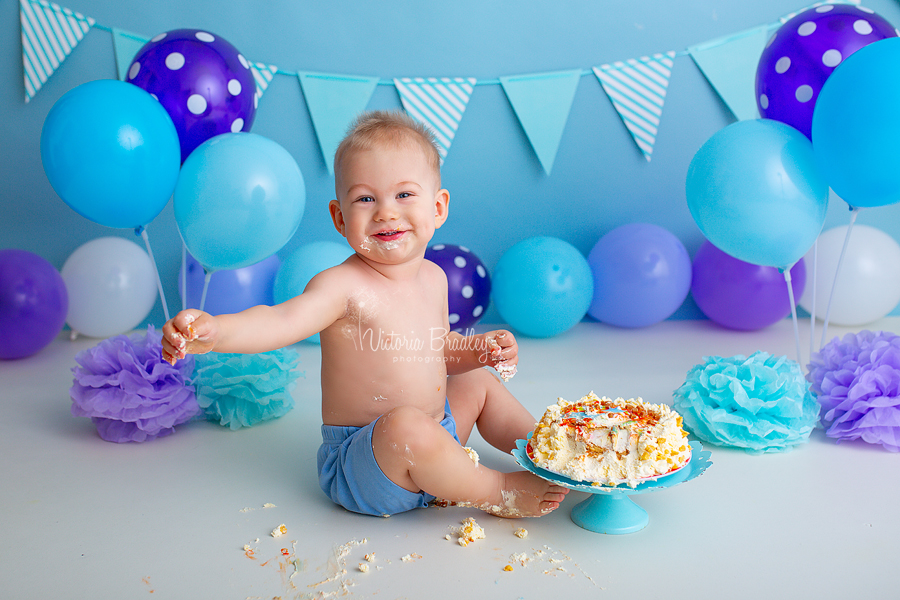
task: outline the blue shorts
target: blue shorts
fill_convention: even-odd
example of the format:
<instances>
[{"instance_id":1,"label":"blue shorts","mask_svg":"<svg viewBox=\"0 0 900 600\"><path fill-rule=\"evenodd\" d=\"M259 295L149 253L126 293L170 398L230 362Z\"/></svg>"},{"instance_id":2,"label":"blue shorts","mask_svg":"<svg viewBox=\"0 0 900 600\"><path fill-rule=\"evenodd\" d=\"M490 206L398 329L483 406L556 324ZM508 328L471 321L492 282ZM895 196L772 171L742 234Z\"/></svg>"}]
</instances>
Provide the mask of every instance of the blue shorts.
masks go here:
<instances>
[{"instance_id":1,"label":"blue shorts","mask_svg":"<svg viewBox=\"0 0 900 600\"><path fill-rule=\"evenodd\" d=\"M334 502L353 512L379 516L386 516L426 506L435 497L424 492L412 492L397 485L386 476L376 462L372 445L372 435L377 419L364 427L322 425L323 442L318 451L317 460L320 487ZM444 418L440 424L459 442L455 421L446 402Z\"/></svg>"}]
</instances>

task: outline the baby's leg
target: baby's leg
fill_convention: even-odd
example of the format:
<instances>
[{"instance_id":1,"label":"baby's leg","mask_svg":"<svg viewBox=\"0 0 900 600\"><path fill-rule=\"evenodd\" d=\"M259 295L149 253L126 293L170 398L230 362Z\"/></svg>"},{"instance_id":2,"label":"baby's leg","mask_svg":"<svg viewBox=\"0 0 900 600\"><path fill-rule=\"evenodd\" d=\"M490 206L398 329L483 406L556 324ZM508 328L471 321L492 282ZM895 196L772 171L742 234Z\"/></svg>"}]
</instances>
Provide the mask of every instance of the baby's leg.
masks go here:
<instances>
[{"instance_id":1,"label":"baby's leg","mask_svg":"<svg viewBox=\"0 0 900 600\"><path fill-rule=\"evenodd\" d=\"M476 423L481 435L488 443L504 452L511 452L515 447L516 439L524 439L534 428L536 421L527 409L514 397L494 374L485 369L478 369L459 375L448 377L448 399L452 413L457 424L457 433L464 445Z\"/></svg>"},{"instance_id":2,"label":"baby's leg","mask_svg":"<svg viewBox=\"0 0 900 600\"><path fill-rule=\"evenodd\" d=\"M568 490L537 477L528 472L502 473L474 463L462 447L443 426L421 410L411 407L398 407L381 417L375 425L372 442L376 461L387 477L403 488L416 492L420 490L455 503L472 505L500 516L539 516L556 509Z\"/></svg>"}]
</instances>

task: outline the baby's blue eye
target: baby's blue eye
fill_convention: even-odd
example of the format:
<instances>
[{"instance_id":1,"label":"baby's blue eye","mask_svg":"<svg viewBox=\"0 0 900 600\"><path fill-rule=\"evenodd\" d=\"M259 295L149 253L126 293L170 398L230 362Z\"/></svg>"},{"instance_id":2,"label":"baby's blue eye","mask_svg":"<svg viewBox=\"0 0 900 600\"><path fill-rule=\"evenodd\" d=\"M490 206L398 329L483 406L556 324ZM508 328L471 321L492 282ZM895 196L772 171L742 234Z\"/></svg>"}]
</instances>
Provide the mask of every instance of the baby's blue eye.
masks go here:
<instances>
[{"instance_id":1,"label":"baby's blue eye","mask_svg":"<svg viewBox=\"0 0 900 600\"><path fill-rule=\"evenodd\" d=\"M398 198L406 198L411 196L413 195L409 192L403 192L398 194Z\"/></svg>"},{"instance_id":2,"label":"baby's blue eye","mask_svg":"<svg viewBox=\"0 0 900 600\"><path fill-rule=\"evenodd\" d=\"M361 202L374 202L374 198L373 198L370 196L365 196L360 198L356 201Z\"/></svg>"}]
</instances>

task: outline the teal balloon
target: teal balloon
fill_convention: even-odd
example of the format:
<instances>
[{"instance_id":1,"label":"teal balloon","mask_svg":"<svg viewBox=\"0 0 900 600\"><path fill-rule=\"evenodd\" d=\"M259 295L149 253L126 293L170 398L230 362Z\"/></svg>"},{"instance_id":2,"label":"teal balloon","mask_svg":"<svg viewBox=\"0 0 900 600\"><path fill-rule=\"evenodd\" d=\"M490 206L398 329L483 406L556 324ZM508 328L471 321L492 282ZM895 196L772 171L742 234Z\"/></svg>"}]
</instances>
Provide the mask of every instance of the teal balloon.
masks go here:
<instances>
[{"instance_id":1,"label":"teal balloon","mask_svg":"<svg viewBox=\"0 0 900 600\"><path fill-rule=\"evenodd\" d=\"M299 247L283 261L276 275L274 285L274 298L276 303L282 303L302 293L309 282L318 273L341 263L355 252L345 243L339 243L324 241L318 241ZM306 341L320 343L319 333L309 337Z\"/></svg>"},{"instance_id":2,"label":"teal balloon","mask_svg":"<svg viewBox=\"0 0 900 600\"><path fill-rule=\"evenodd\" d=\"M593 296L593 277L587 259L572 245L560 239L551 237L532 237L519 242L506 251L496 265L492 278L492 299L497 310L506 323L519 332L531 337L546 338L565 332L579 322L586 314Z\"/></svg>"},{"instance_id":3,"label":"teal balloon","mask_svg":"<svg viewBox=\"0 0 900 600\"><path fill-rule=\"evenodd\" d=\"M731 256L752 264L782 268L794 265L813 245L823 226L828 204L828 185L818 169L810 140L797 130L779 121L760 119L736 122L717 132L707 140L694 156L689 166L686 182L686 197L691 214L699 228L710 242Z\"/></svg>"},{"instance_id":4,"label":"teal balloon","mask_svg":"<svg viewBox=\"0 0 900 600\"><path fill-rule=\"evenodd\" d=\"M812 137L814 152L821 171L836 194L853 207L871 207L888 205L900 201L900 70L900 38L888 38L868 45L855 52L836 68L825 83L816 102L812 123Z\"/></svg>"},{"instance_id":5,"label":"teal balloon","mask_svg":"<svg viewBox=\"0 0 900 600\"><path fill-rule=\"evenodd\" d=\"M147 92L131 84L115 80L97 80L80 85L63 95L50 110L43 124L40 141L41 158L46 175L57 194L76 212L101 225L118 228L134 228L146 225L160 213L170 198L175 187L180 167L180 147L176 129L165 109Z\"/></svg>"},{"instance_id":6,"label":"teal balloon","mask_svg":"<svg viewBox=\"0 0 900 600\"><path fill-rule=\"evenodd\" d=\"M277 252L295 234L304 213L306 192L302 173L290 153L274 141L253 133L239 132L219 135L203 143L192 152L184 163L175 190L173 203L176 222L187 249L207 270L236 269L252 265Z\"/></svg>"}]
</instances>

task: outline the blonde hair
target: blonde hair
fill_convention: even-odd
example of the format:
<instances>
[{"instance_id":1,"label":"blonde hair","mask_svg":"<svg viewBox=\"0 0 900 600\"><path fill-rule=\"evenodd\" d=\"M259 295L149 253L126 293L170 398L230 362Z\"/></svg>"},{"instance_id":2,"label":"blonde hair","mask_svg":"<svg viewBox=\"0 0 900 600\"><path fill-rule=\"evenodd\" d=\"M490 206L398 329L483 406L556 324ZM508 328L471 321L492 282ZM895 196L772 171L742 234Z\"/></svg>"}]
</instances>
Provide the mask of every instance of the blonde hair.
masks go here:
<instances>
[{"instance_id":1,"label":"blonde hair","mask_svg":"<svg viewBox=\"0 0 900 600\"><path fill-rule=\"evenodd\" d=\"M368 150L382 146L399 147L412 142L420 147L428 163L434 170L440 182L440 157L433 132L423 124L415 120L403 111L394 111L374 111L364 112L355 119L349 128L347 134L337 148L334 159L334 173L339 175L341 162L348 153L359 150Z\"/></svg>"}]
</instances>

